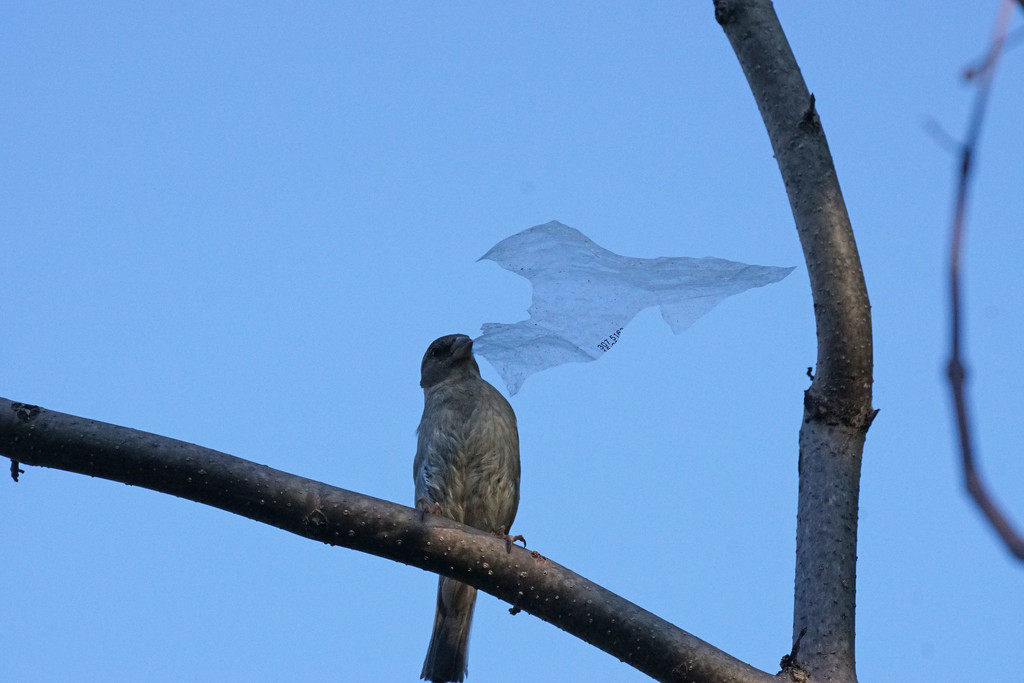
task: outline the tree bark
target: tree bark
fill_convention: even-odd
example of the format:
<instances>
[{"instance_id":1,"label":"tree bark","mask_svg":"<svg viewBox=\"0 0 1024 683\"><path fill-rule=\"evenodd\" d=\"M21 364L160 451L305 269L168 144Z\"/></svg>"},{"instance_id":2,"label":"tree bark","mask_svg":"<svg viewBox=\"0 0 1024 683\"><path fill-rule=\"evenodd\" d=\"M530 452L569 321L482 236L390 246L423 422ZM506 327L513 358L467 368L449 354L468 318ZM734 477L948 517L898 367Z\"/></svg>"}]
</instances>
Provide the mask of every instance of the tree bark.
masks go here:
<instances>
[{"instance_id":1,"label":"tree bark","mask_svg":"<svg viewBox=\"0 0 1024 683\"><path fill-rule=\"evenodd\" d=\"M715 13L739 60L765 124L788 195L808 270L815 310L818 347L816 375L805 395L803 421L799 437L799 488L793 638L800 641L798 661L814 680L856 681L854 641L855 627L856 549L860 467L866 433L875 413L871 407L872 373L872 336L869 301L854 237L822 126L813 101L769 0L715 0Z\"/></svg>"},{"instance_id":2,"label":"tree bark","mask_svg":"<svg viewBox=\"0 0 1024 683\"><path fill-rule=\"evenodd\" d=\"M60 469L135 485L210 505L317 541L358 550L455 578L477 587L596 646L658 680L715 683L749 683L771 681L775 679L546 558L516 545L508 549L505 539L417 510L283 472L220 452L165 437L0 399L0 453L18 463Z\"/></svg>"}]
</instances>

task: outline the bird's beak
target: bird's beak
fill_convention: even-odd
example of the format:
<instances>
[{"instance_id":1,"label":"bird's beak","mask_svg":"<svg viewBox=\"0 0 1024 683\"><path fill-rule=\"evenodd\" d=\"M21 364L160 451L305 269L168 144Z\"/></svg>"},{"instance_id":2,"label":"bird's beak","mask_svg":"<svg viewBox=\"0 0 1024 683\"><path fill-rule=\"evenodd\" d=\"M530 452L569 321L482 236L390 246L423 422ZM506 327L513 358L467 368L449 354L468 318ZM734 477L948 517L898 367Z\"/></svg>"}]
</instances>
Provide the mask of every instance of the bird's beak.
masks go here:
<instances>
[{"instance_id":1,"label":"bird's beak","mask_svg":"<svg viewBox=\"0 0 1024 683\"><path fill-rule=\"evenodd\" d=\"M452 357L456 359L471 357L472 353L473 340L469 337L461 334L454 342L452 348Z\"/></svg>"}]
</instances>

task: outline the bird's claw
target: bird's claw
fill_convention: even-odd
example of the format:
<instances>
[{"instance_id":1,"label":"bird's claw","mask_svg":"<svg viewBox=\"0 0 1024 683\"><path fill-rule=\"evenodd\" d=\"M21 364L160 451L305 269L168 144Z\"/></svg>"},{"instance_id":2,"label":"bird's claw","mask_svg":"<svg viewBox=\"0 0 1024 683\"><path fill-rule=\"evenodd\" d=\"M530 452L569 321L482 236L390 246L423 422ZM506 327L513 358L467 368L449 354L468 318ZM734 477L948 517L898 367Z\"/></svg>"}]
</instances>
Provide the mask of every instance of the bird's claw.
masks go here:
<instances>
[{"instance_id":1,"label":"bird's claw","mask_svg":"<svg viewBox=\"0 0 1024 683\"><path fill-rule=\"evenodd\" d=\"M525 539L522 535L510 536L505 531L505 527L502 526L492 533L504 539L506 544L506 549L509 554L515 541L519 541L523 543L523 547L526 548L526 543Z\"/></svg>"},{"instance_id":2,"label":"bird's claw","mask_svg":"<svg viewBox=\"0 0 1024 683\"><path fill-rule=\"evenodd\" d=\"M442 513L442 509L439 503L435 502L432 504L424 498L419 498L416 502L416 507L421 511L421 522L425 520L426 514L440 515Z\"/></svg>"},{"instance_id":3,"label":"bird's claw","mask_svg":"<svg viewBox=\"0 0 1024 683\"><path fill-rule=\"evenodd\" d=\"M505 534L504 537L506 544L506 549L508 553L510 553L513 545L516 541L521 541L525 549L526 545L525 537L521 535L511 536Z\"/></svg>"}]
</instances>

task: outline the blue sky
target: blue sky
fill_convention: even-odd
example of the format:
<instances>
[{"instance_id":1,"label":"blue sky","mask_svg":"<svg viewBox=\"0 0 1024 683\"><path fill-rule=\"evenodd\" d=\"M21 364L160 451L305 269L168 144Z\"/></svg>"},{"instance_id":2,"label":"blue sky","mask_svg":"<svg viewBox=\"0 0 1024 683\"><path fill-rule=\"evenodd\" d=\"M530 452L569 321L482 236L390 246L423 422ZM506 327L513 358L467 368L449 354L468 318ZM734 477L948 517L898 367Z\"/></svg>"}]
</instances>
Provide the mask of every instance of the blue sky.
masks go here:
<instances>
[{"instance_id":1,"label":"blue sky","mask_svg":"<svg viewBox=\"0 0 1024 683\"><path fill-rule=\"evenodd\" d=\"M639 315L606 358L538 373L514 398L522 444L523 494L515 529L544 554L754 665L772 671L790 647L798 428L816 342L806 271L771 148L742 74L707 1L624 8L614 3L465 6L454 3L106 3L100 4L8 3L0 12L0 109L4 370L3 396L182 439L382 498L411 504L414 433L423 406L417 367L427 344L437 336L525 318L529 284L479 257L505 236L553 219L571 225L611 251L628 256L709 256L798 269L783 282L729 299L677 338L652 310ZM877 417L865 444L859 553L858 660L862 680L1014 680L1024 666L1020 565L1010 560L962 492L942 368L947 344L945 266L954 159L924 128L930 119L959 136L972 97L958 75L983 52L997 4L996 3L777 3L781 18L825 125L858 241L874 311ZM0 670L6 680L416 680L429 636L436 579L417 569L315 543L188 501L68 473L30 469L19 483L2 486L6 647ZM1019 523L1024 523L1024 467L1019 452L1024 224L1024 149L1019 126L1024 59L1018 48L1002 62L980 151L966 254L971 394L984 475ZM470 681L646 680L631 667L485 595L478 602L470 653Z\"/></svg>"}]
</instances>

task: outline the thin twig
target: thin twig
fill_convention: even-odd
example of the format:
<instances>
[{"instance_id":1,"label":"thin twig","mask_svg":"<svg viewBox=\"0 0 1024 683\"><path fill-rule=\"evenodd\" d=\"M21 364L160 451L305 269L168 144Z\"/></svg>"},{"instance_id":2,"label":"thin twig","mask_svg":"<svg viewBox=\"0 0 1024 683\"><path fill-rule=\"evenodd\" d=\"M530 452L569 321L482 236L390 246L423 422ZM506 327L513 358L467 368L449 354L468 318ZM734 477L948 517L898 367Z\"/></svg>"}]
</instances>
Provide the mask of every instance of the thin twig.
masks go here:
<instances>
[{"instance_id":1,"label":"thin twig","mask_svg":"<svg viewBox=\"0 0 1024 683\"><path fill-rule=\"evenodd\" d=\"M966 206L976 151L996 67L1005 45L1012 9L1012 0L1003 0L1000 6L987 55L977 69L968 72L968 78L976 83L977 90L966 137L960 148L960 166L953 220L950 256L951 336L951 354L948 366L948 374L952 392L966 487L973 498L1013 555L1024 561L1024 539L1017 533L988 493L976 469L969 421L965 386L966 372L962 359L961 322L962 314L960 273L966 217ZM1024 7L1024 0L1017 1Z\"/></svg>"}]
</instances>

